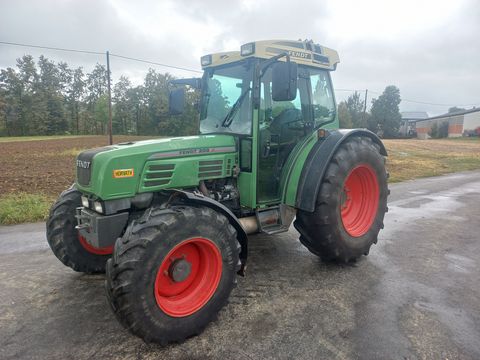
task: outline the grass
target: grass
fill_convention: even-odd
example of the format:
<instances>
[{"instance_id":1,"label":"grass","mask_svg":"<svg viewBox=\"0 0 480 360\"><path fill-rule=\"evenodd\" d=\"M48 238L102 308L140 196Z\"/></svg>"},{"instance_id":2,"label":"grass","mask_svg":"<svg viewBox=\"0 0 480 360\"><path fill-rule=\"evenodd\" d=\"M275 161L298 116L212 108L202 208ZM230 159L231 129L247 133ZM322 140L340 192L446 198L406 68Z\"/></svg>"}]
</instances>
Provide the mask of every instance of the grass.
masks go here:
<instances>
[{"instance_id":1,"label":"grass","mask_svg":"<svg viewBox=\"0 0 480 360\"><path fill-rule=\"evenodd\" d=\"M29 222L45 221L47 218L49 210L54 200L50 197L45 195L39 194L17 193L19 194L8 194L0 197L0 224L5 225Z\"/></svg>"},{"instance_id":2,"label":"grass","mask_svg":"<svg viewBox=\"0 0 480 360\"><path fill-rule=\"evenodd\" d=\"M469 170L480 169L480 139L464 138L458 139L424 140L384 140L389 155L387 159L387 167L390 173L390 182L397 182L424 177L435 176L456 172Z\"/></svg>"}]
</instances>

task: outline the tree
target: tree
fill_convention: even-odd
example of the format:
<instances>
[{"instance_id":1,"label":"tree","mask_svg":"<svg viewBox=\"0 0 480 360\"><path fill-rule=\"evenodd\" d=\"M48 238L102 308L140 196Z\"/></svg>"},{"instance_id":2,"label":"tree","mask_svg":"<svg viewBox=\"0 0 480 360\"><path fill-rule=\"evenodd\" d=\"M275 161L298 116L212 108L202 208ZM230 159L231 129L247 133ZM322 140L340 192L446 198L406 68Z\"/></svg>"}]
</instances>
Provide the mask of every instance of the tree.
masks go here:
<instances>
[{"instance_id":1,"label":"tree","mask_svg":"<svg viewBox=\"0 0 480 360\"><path fill-rule=\"evenodd\" d=\"M448 110L448 112L449 114L461 112L466 111L466 109L464 108L462 108L454 106L455 107L450 107Z\"/></svg>"},{"instance_id":2,"label":"tree","mask_svg":"<svg viewBox=\"0 0 480 360\"><path fill-rule=\"evenodd\" d=\"M85 85L84 74L81 66L73 71L71 79L71 83L67 93L67 106L70 112L72 121L71 124L71 129L75 131L76 135L80 133L80 121L81 101L84 95Z\"/></svg>"},{"instance_id":3,"label":"tree","mask_svg":"<svg viewBox=\"0 0 480 360\"><path fill-rule=\"evenodd\" d=\"M378 99L372 99L371 117L368 122L368 128L372 131L381 135L387 138L396 137L400 126L401 118L399 110L399 105L401 101L400 95L400 91L396 86L390 85L385 88L384 92L380 95Z\"/></svg>"},{"instance_id":4,"label":"tree","mask_svg":"<svg viewBox=\"0 0 480 360\"><path fill-rule=\"evenodd\" d=\"M340 128L353 128L353 124L351 115L348 107L347 102L343 101L339 103L338 108L338 112L339 124Z\"/></svg>"},{"instance_id":5,"label":"tree","mask_svg":"<svg viewBox=\"0 0 480 360\"><path fill-rule=\"evenodd\" d=\"M106 93L107 89L107 74L106 67L97 63L95 67L92 72L87 75L86 83L85 84L87 92L86 101L86 106L91 115L96 113L96 106L98 99ZM106 123L97 121L97 116L89 116L85 119L89 119L88 123L84 124L87 133L104 134L105 126Z\"/></svg>"},{"instance_id":6,"label":"tree","mask_svg":"<svg viewBox=\"0 0 480 360\"><path fill-rule=\"evenodd\" d=\"M364 116L365 102L361 100L361 96L359 92L355 91L354 93L347 98L346 104L348 111L350 114L351 121L352 123L352 127L357 128L365 128L367 125Z\"/></svg>"},{"instance_id":7,"label":"tree","mask_svg":"<svg viewBox=\"0 0 480 360\"><path fill-rule=\"evenodd\" d=\"M102 129L104 129L109 119L109 116L108 99L106 94L100 96L97 100L95 104L95 119L96 123L100 123L102 125Z\"/></svg>"},{"instance_id":8,"label":"tree","mask_svg":"<svg viewBox=\"0 0 480 360\"><path fill-rule=\"evenodd\" d=\"M64 110L62 90L64 86L61 76L61 68L57 66L54 62L49 60L42 55L39 59L38 65L39 69L39 81L36 87L36 95L40 98L37 98L36 104L42 103L45 107L43 123L37 123L36 128L42 130L35 134L46 134L48 135L64 133L68 130L68 125ZM42 121L41 117L39 120Z\"/></svg>"},{"instance_id":9,"label":"tree","mask_svg":"<svg viewBox=\"0 0 480 360\"><path fill-rule=\"evenodd\" d=\"M131 133L133 129L132 123L132 113L130 109L129 96L129 90L131 87L131 83L129 79L125 76L121 76L119 80L115 85L113 91L114 114L112 121L113 133L122 133L124 134Z\"/></svg>"},{"instance_id":10,"label":"tree","mask_svg":"<svg viewBox=\"0 0 480 360\"><path fill-rule=\"evenodd\" d=\"M26 121L23 107L24 93L24 83L19 73L16 72L14 68L2 69L0 73L0 88L2 91L4 100L7 104L3 107L4 115L5 131L8 136L23 135L27 135Z\"/></svg>"}]
</instances>

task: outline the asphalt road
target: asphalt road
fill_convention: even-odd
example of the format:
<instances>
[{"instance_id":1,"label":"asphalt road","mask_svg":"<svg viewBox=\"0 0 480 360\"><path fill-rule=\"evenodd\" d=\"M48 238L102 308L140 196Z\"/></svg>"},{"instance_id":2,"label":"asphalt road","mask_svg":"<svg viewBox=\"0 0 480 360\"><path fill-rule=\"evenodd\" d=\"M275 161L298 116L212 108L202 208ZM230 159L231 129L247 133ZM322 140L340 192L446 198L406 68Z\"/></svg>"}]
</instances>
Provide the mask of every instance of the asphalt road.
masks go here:
<instances>
[{"instance_id":1,"label":"asphalt road","mask_svg":"<svg viewBox=\"0 0 480 360\"><path fill-rule=\"evenodd\" d=\"M156 345L148 344L124 331L114 318L104 298L103 277L78 274L60 264L50 251L44 236L44 224L32 224L0 228L0 358L84 359L88 358L195 359L215 358L220 359L350 359L480 359L480 172L476 171L391 185L390 208L378 245L374 246L369 256L350 266L325 265L301 246L295 230L272 237L260 235L251 237L251 249L247 277L239 279L239 284L232 294L230 303L204 333L183 343L162 348Z\"/></svg>"}]
</instances>

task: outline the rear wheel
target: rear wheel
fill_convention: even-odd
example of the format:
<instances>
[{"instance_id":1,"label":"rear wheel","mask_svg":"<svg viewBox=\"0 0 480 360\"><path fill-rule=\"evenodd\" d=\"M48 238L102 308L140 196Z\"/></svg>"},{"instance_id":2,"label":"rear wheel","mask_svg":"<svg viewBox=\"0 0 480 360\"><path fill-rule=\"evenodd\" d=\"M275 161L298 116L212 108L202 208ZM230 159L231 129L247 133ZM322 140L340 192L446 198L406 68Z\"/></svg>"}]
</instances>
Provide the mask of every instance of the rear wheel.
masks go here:
<instances>
[{"instance_id":1,"label":"rear wheel","mask_svg":"<svg viewBox=\"0 0 480 360\"><path fill-rule=\"evenodd\" d=\"M79 233L75 227L77 223L75 216L75 211L77 207L81 206L81 193L74 188L70 188L62 193L54 205L52 206L46 226L47 230L47 240L50 247L57 258L65 265L71 267L74 271L89 273L100 273L105 272L106 261L110 256L114 247L97 248L89 244Z\"/></svg>"},{"instance_id":2,"label":"rear wheel","mask_svg":"<svg viewBox=\"0 0 480 360\"><path fill-rule=\"evenodd\" d=\"M236 273L239 268L239 247L235 230L224 216L207 207L173 206L168 209L151 208L139 219L132 222L122 238L117 240L113 258L108 261L106 285L107 295L112 308L120 322L132 333L146 340L164 344L175 341L181 341L202 331L216 316L219 310L225 305L236 280Z\"/></svg>"},{"instance_id":3,"label":"rear wheel","mask_svg":"<svg viewBox=\"0 0 480 360\"><path fill-rule=\"evenodd\" d=\"M387 206L388 187L387 182L387 173L385 169L385 159L380 153L380 148L367 137L354 137L341 145L334 155L325 173L317 198L315 211L311 213L303 211L298 212L294 225L300 233L300 241L313 253L325 260L348 262L356 259L363 255L367 255L372 244L376 243L379 231L383 228L383 221Z\"/></svg>"}]
</instances>

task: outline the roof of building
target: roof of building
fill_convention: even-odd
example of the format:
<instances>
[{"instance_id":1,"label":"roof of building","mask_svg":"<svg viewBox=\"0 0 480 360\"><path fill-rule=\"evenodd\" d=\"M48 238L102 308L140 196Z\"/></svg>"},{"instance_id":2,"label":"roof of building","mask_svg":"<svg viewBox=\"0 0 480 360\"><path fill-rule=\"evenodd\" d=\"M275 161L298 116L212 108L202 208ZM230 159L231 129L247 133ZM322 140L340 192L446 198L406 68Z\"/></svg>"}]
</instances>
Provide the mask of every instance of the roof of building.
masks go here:
<instances>
[{"instance_id":1,"label":"roof of building","mask_svg":"<svg viewBox=\"0 0 480 360\"><path fill-rule=\"evenodd\" d=\"M245 47L249 49L248 54L241 51L222 52L205 55L202 59L208 57L210 61L202 64L203 68L221 65L238 61L250 57L254 57L268 59L276 55L284 53L288 53L292 61L297 63L331 70L335 70L337 65L340 61L337 51L317 44L310 40L301 41L283 40L268 40L264 41L260 41L244 44L241 48ZM286 61L283 57L280 61Z\"/></svg>"},{"instance_id":2,"label":"roof of building","mask_svg":"<svg viewBox=\"0 0 480 360\"><path fill-rule=\"evenodd\" d=\"M445 118L449 118L454 116L458 116L466 114L480 111L480 108L473 108L471 109L452 113L448 113L432 117L426 118L428 119L422 119L416 121L418 122L438 119Z\"/></svg>"},{"instance_id":3,"label":"roof of building","mask_svg":"<svg viewBox=\"0 0 480 360\"><path fill-rule=\"evenodd\" d=\"M407 111L405 112L401 112L401 116L403 120L412 120L425 119L429 117L427 112L421 111Z\"/></svg>"}]
</instances>

